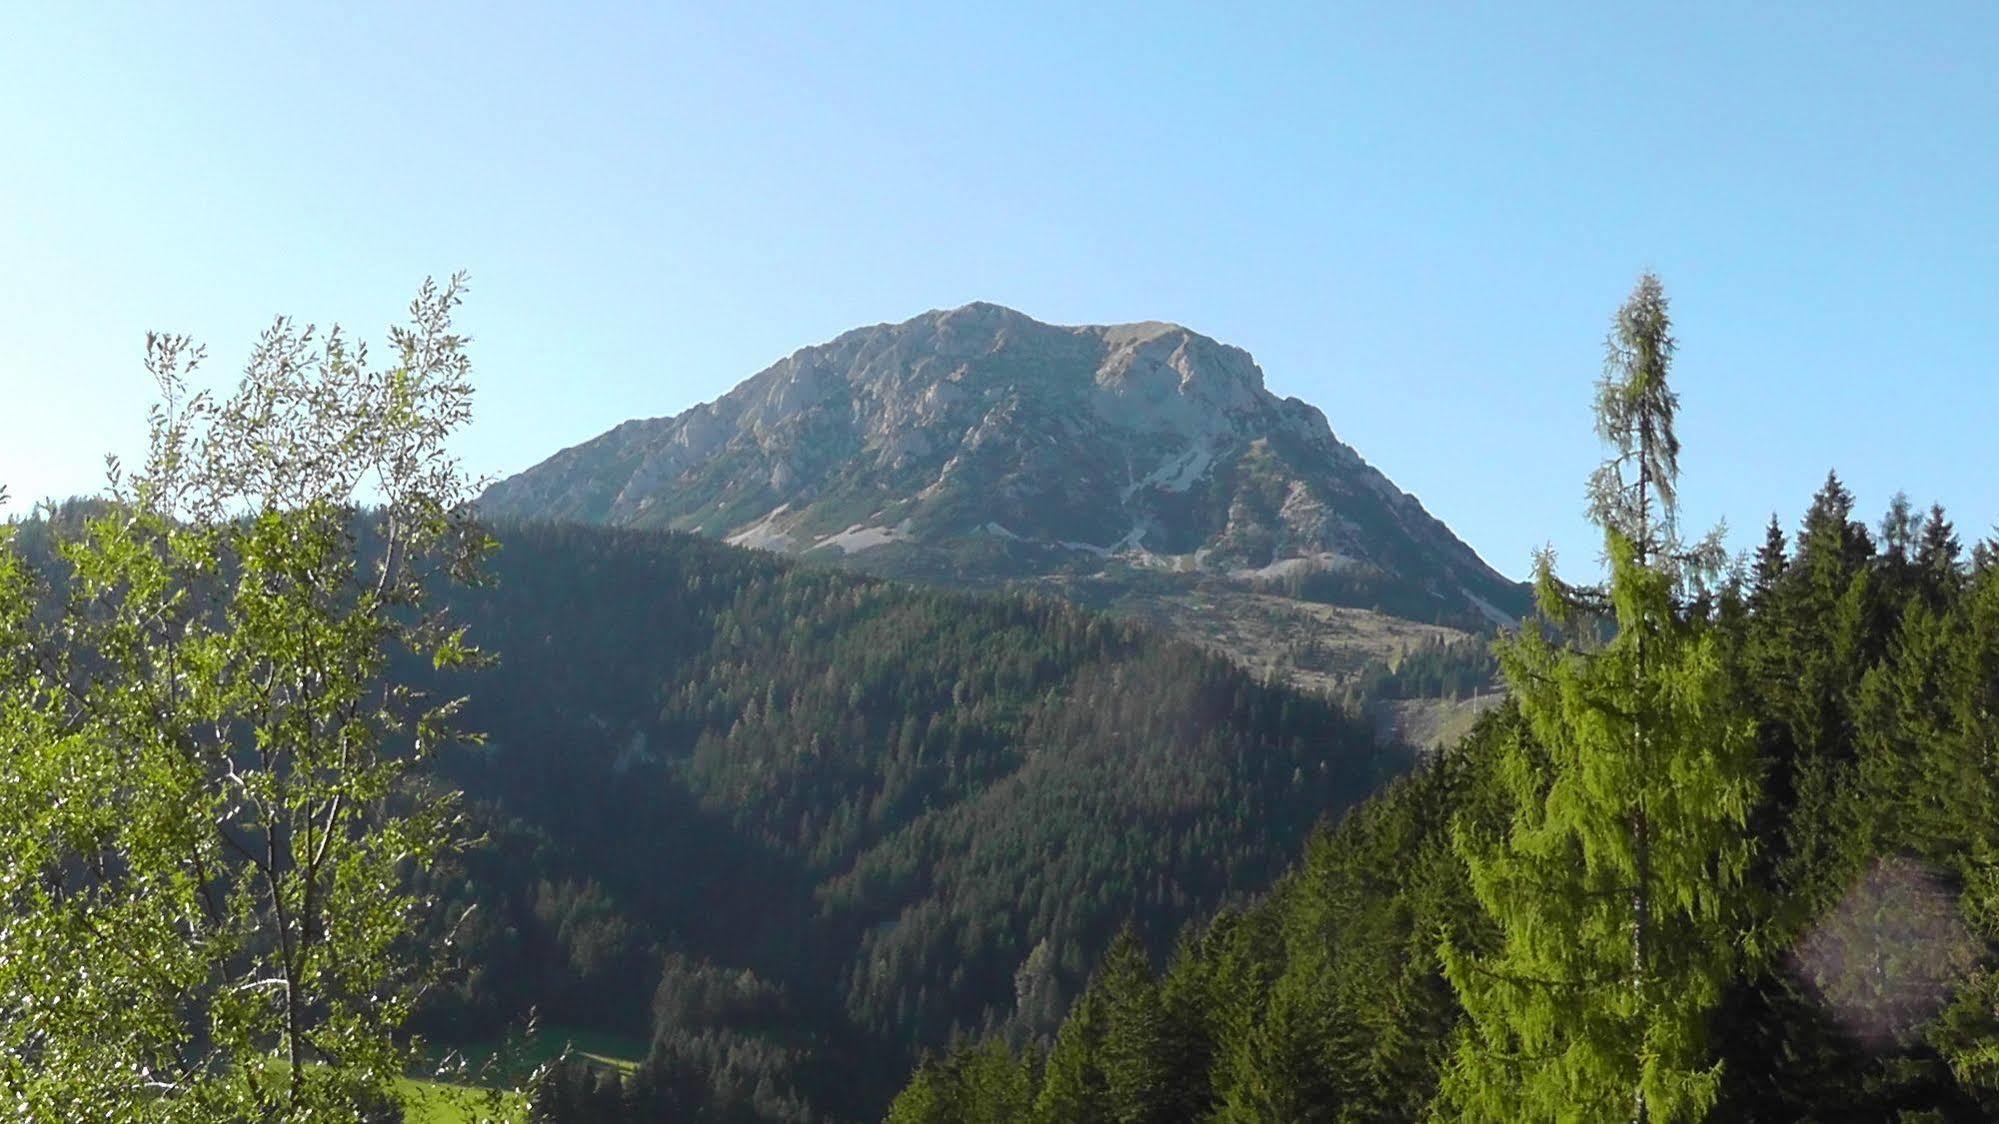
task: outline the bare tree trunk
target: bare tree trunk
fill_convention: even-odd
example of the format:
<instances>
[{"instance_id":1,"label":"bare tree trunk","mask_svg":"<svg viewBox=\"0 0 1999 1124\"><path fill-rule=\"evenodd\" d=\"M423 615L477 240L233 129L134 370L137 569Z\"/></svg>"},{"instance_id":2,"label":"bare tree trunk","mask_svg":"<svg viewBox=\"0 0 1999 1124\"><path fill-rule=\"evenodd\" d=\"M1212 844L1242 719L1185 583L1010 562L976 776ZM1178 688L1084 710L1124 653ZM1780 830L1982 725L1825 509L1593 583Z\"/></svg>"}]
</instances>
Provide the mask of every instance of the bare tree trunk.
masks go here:
<instances>
[{"instance_id":1,"label":"bare tree trunk","mask_svg":"<svg viewBox=\"0 0 1999 1124\"><path fill-rule=\"evenodd\" d=\"M1644 788L1641 782L1638 801L1632 812L1634 857L1632 985L1642 1011L1643 994L1649 966L1647 956L1650 881L1649 858L1649 825L1643 799ZM1638 493L1638 541L1636 545L1636 561L1641 570L1647 566L1650 554L1649 534L1650 427L1641 421ZM1646 717L1642 701L1646 671L1646 622L1640 619L1635 644L1636 679L1634 695L1636 717L1635 748L1638 769L1642 777L1648 767ZM1634 1122L1646 1124L1650 1115L1643 1084L1643 1055L1641 1045L1634 1101Z\"/></svg>"}]
</instances>

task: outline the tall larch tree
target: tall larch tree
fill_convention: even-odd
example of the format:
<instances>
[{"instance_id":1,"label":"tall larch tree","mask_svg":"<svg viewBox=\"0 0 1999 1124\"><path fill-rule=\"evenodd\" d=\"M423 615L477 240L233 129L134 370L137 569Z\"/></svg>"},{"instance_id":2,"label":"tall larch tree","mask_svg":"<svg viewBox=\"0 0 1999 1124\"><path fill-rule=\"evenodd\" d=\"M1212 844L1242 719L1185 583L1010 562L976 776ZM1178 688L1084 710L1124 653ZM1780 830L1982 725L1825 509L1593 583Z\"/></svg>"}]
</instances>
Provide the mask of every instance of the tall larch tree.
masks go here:
<instances>
[{"instance_id":1,"label":"tall larch tree","mask_svg":"<svg viewBox=\"0 0 1999 1124\"><path fill-rule=\"evenodd\" d=\"M1758 784L1753 729L1724 670L1721 639L1706 618L1684 606L1716 567L1715 539L1689 549L1678 532L1676 396L1667 381L1674 350L1667 300L1658 279L1647 274L1615 317L1596 409L1598 430L1613 454L1590 480L1590 517L1603 531L1609 574L1603 587L1585 589L1559 581L1546 551L1536 562L1543 622L1501 646L1501 664L1526 722L1501 750L1498 774L1512 806L1502 831L1462 822L1453 839L1469 870L1473 893L1500 933L1496 951L1480 956L1446 938L1442 958L1468 1018L1443 1082L1438 1114L1449 1118L1672 1121L1701 1119L1714 1101L1720 1076L1706 1027L1736 963L1747 922L1745 875L1752 852L1746 822Z\"/></svg>"}]
</instances>

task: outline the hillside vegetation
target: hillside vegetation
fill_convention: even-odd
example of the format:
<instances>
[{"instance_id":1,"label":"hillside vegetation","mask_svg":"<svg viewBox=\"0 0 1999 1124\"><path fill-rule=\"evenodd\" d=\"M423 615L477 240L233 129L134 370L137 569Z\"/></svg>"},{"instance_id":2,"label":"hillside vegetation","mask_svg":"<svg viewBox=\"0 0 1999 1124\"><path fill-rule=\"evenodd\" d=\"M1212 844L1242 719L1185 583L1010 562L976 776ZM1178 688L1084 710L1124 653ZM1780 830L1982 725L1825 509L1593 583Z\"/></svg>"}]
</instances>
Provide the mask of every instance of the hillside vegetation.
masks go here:
<instances>
[{"instance_id":1,"label":"hillside vegetation","mask_svg":"<svg viewBox=\"0 0 1999 1124\"><path fill-rule=\"evenodd\" d=\"M563 526L501 526L490 587L454 597L453 616L501 657L496 667L449 681L474 699L464 718L492 741L445 764L489 824L491 840L441 892L479 908L457 937L474 966L425 1022L437 1035L487 1037L532 1007L547 1018L649 1037L652 1049L640 1076L664 1105L702 1105L719 1119L789 1119L877 1112L920 1050L946 1046L955 1034L1049 1031L1115 933L1128 923L1162 945L1183 923L1266 887L1320 819L1358 800L1407 765L1401 753L1376 748L1366 723L1329 701L1258 682L1222 659L1056 600L943 593L801 566L677 533Z\"/></svg>"},{"instance_id":2,"label":"hillside vegetation","mask_svg":"<svg viewBox=\"0 0 1999 1124\"><path fill-rule=\"evenodd\" d=\"M1991 1120L1999 1116L1999 541L1965 550L1941 508L1920 515L1899 495L1874 532L1853 517L1852 495L1830 476L1791 542L1773 519L1751 566L1727 568L1715 547L1677 537L1675 398L1665 379L1674 346L1660 283L1646 275L1613 323L1597 419L1613 454L1591 481L1591 515L1603 531L1610 574L1601 586L1570 585L1540 563L1540 618L1497 648L1509 695L1466 737L1320 835L1264 901L1187 929L1163 967L1145 939L1121 937L1052 1038L998 1033L927 1060L891 1107L890 1124L1494 1120ZM1439 647L1411 669L1412 678L1469 681L1477 660Z\"/></svg>"}]
</instances>

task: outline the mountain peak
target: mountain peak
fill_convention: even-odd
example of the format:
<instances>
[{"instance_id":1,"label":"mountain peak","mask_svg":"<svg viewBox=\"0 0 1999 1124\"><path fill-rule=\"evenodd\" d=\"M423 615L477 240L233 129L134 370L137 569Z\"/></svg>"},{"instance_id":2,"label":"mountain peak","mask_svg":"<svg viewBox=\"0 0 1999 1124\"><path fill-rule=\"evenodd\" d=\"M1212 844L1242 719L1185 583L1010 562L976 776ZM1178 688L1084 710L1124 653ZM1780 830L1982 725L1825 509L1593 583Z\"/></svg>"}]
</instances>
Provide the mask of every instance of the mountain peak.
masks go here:
<instances>
[{"instance_id":1,"label":"mountain peak","mask_svg":"<svg viewBox=\"0 0 1999 1124\"><path fill-rule=\"evenodd\" d=\"M1172 322L1154 321L1099 325L1069 325L1043 321L1009 306L989 301L975 300L950 309L935 309L905 321L899 326L909 326L932 320L947 320L972 323L1022 322L1046 329L1106 333L1129 332L1141 335L1153 335L1169 331L1187 331L1183 326Z\"/></svg>"},{"instance_id":2,"label":"mountain peak","mask_svg":"<svg viewBox=\"0 0 1999 1124\"><path fill-rule=\"evenodd\" d=\"M480 502L490 515L674 527L748 545L851 562L881 571L971 581L1038 579L1054 574L1154 574L1249 584L1321 574L1320 585L1393 590L1419 616L1506 617L1519 592L1336 436L1316 408L1271 394L1250 353L1167 321L1057 327L993 302L977 302L863 330L796 352L715 401L673 417L627 424L494 486Z\"/></svg>"},{"instance_id":3,"label":"mountain peak","mask_svg":"<svg viewBox=\"0 0 1999 1124\"><path fill-rule=\"evenodd\" d=\"M1012 308L992 302L975 300L952 309L933 311L925 316L964 322L1026 321L1039 324L1033 318Z\"/></svg>"},{"instance_id":4,"label":"mountain peak","mask_svg":"<svg viewBox=\"0 0 1999 1124\"><path fill-rule=\"evenodd\" d=\"M1006 352L1012 362L995 365L1002 377L1015 378L1035 367L1059 368L1070 376L1090 375L1097 386L1108 389L1132 380L1164 380L1175 392L1208 398L1211 406L1227 398L1236 409L1248 407L1250 398L1263 391L1263 374L1249 354L1174 322L1153 320L1103 325L1059 325L1043 322L1011 308L990 302L976 301L953 309L933 311L878 331L936 349L937 354L983 356ZM1215 387L1241 383L1243 392L1215 394Z\"/></svg>"},{"instance_id":5,"label":"mountain peak","mask_svg":"<svg viewBox=\"0 0 1999 1124\"><path fill-rule=\"evenodd\" d=\"M1219 342L1175 322L1153 320L1097 325L1066 325L1043 321L1008 306L988 301L973 301L953 308L932 310L898 324L882 326L893 331L906 331L930 328L948 328L961 331L1024 329L1040 333L1062 333L1079 337L1096 337L1112 347L1139 346L1164 337L1198 340L1220 348Z\"/></svg>"}]
</instances>

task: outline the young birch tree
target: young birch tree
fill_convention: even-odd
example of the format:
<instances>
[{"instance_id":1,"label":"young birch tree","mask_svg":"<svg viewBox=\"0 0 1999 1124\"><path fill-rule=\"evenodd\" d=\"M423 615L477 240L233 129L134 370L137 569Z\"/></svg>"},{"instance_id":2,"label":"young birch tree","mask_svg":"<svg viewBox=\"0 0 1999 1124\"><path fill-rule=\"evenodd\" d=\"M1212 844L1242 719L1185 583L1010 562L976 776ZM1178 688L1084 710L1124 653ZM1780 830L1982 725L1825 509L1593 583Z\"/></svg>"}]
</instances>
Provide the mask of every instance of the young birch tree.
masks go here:
<instances>
[{"instance_id":1,"label":"young birch tree","mask_svg":"<svg viewBox=\"0 0 1999 1124\"><path fill-rule=\"evenodd\" d=\"M1666 296L1648 273L1615 317L1596 409L1598 431L1613 453L1589 481L1589 515L1603 531L1609 574L1605 586L1587 590L1560 582L1546 551L1537 560L1537 590L1546 622L1501 645L1501 664L1527 725L1504 749L1498 772L1511 803L1510 822L1497 834L1462 822L1454 837L1477 897L1500 933L1496 951L1480 956L1445 942L1444 964L1469 1017L1439 1097L1440 1115L1465 1119L1686 1121L1703 1118L1716 1096L1720 1070L1708 1047L1706 1023L1731 975L1747 916L1743 906L1750 841L1745 825L1757 783L1752 727L1726 679L1718 637L1684 597L1719 568L1718 536L1689 550L1677 533L1677 397L1667 381L1674 349Z\"/></svg>"},{"instance_id":2,"label":"young birch tree","mask_svg":"<svg viewBox=\"0 0 1999 1124\"><path fill-rule=\"evenodd\" d=\"M282 319L260 339L237 390L223 402L187 390L202 353L183 337L149 337L147 363L161 390L144 467L126 477L113 462L108 500L22 526L47 540L42 550L0 548L0 1117L54 1121L354 1121L389 1112L412 1045L397 1034L439 961L420 945L435 922L417 877L456 848L461 822L452 798L428 786L419 765L450 738L455 707L394 684L392 659L455 663L475 656L425 600L437 580L469 577L485 541L459 517L470 486L445 442L469 417L467 341L451 329L463 279L422 288L407 325L391 330L391 363L376 367L336 329L324 337Z\"/></svg>"}]
</instances>

